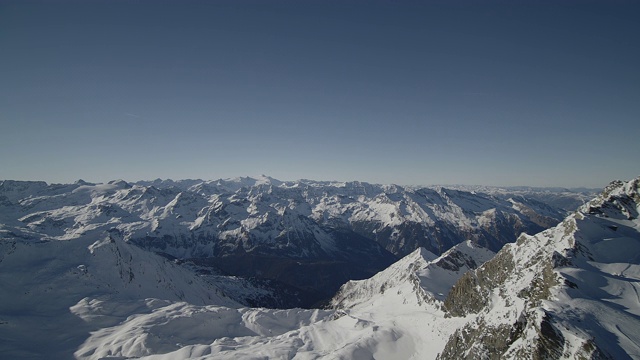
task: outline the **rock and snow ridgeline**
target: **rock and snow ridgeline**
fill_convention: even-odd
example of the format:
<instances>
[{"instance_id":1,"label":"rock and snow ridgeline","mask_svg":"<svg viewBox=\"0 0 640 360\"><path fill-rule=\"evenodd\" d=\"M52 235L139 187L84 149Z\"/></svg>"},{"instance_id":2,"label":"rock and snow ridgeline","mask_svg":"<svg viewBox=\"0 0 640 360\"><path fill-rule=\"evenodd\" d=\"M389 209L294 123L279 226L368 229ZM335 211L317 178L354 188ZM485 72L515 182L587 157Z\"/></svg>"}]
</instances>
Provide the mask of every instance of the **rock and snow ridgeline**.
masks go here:
<instances>
[{"instance_id":1,"label":"rock and snow ridgeline","mask_svg":"<svg viewBox=\"0 0 640 360\"><path fill-rule=\"evenodd\" d=\"M445 301L445 308L450 315L471 317L473 320L457 330L449 339L440 359L479 358L565 358L611 359L640 358L640 299L638 295L640 276L640 221L637 214L640 209L640 178L627 182L613 182L597 197L555 227L532 236L522 235L516 243L507 245L492 259L476 270L465 274L452 289Z\"/></svg>"}]
</instances>

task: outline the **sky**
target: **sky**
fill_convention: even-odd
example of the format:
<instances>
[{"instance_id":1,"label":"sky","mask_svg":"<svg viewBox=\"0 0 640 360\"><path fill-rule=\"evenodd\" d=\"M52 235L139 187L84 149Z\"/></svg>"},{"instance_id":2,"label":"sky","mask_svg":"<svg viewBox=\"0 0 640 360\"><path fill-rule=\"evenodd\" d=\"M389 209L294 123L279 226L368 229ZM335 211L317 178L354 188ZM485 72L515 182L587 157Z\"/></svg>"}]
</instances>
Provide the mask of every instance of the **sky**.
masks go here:
<instances>
[{"instance_id":1,"label":"sky","mask_svg":"<svg viewBox=\"0 0 640 360\"><path fill-rule=\"evenodd\" d=\"M0 1L0 179L39 180L53 182L172 179L213 179L266 174L281 180L311 179L418 185L441 184L601 187L615 179L631 179L640 173L640 3L632 1L202 1Z\"/></svg>"}]
</instances>

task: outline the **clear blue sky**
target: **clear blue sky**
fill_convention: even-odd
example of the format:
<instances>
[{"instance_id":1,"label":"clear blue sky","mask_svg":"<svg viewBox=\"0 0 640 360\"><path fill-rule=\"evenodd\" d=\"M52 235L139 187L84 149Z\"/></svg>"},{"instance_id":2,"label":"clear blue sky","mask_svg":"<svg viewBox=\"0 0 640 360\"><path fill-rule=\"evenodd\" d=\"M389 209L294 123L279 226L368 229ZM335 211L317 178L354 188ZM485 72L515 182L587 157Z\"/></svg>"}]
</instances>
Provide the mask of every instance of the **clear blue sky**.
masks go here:
<instances>
[{"instance_id":1,"label":"clear blue sky","mask_svg":"<svg viewBox=\"0 0 640 360\"><path fill-rule=\"evenodd\" d=\"M378 183L567 186L602 186L614 179L630 179L640 173L640 3L617 1L468 1L438 2L366 1L26 1L0 1L0 178L68 182L81 178L90 181L201 178L206 179L265 174L281 179L358 180Z\"/></svg>"}]
</instances>

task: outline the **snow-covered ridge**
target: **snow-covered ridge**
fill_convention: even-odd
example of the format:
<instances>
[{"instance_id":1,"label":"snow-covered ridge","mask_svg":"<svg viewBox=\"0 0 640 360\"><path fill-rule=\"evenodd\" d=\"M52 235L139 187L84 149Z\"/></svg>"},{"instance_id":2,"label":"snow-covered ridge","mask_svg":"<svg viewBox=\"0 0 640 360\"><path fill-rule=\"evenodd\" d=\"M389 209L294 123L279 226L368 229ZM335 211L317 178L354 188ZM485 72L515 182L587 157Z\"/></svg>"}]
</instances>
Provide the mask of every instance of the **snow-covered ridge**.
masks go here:
<instances>
[{"instance_id":1,"label":"snow-covered ridge","mask_svg":"<svg viewBox=\"0 0 640 360\"><path fill-rule=\"evenodd\" d=\"M640 205L639 186L640 178L627 182L614 181L602 193L555 227L532 236L523 235L516 243L506 245L496 257L476 270L465 275L454 286L445 302L446 311L455 316L474 316L473 320L452 335L441 356L442 359L456 359L464 354L479 357L491 355L506 358L549 356L555 358L640 358L640 305L637 285L640 280L640 223L637 216ZM491 341L485 336L488 332L493 334Z\"/></svg>"},{"instance_id":2,"label":"snow-covered ridge","mask_svg":"<svg viewBox=\"0 0 640 360\"><path fill-rule=\"evenodd\" d=\"M347 284L333 302L340 307L333 316L274 337L264 336L236 337L225 343L233 347L221 348L219 342L203 346L185 346L182 350L162 355L152 355L149 359L167 359L197 350L208 359L227 359L236 356L249 358L266 357L312 358L477 359L484 358L517 359L530 358L585 359L640 359L640 322L638 315L637 283L640 279L637 248L631 245L640 242L638 218L632 215L639 203L636 199L637 184L622 190L618 185L591 203L592 208L577 212L555 227L532 236L523 235L516 244L507 245L492 259L481 265L475 270L462 275L449 292L444 303L436 299L425 301L418 295L430 287L429 278L416 287L416 280L428 269L448 269L452 263L435 261L434 256L421 249L407 256L368 280ZM476 249L472 243L464 243L461 248ZM452 261L456 264L470 264L472 261Z\"/></svg>"},{"instance_id":3,"label":"snow-covered ridge","mask_svg":"<svg viewBox=\"0 0 640 360\"><path fill-rule=\"evenodd\" d=\"M437 278L437 282L450 281L465 271L470 264L480 263L490 256L490 252L466 242L438 257L420 248L370 279L345 285L346 288L363 290L357 303L335 310L303 310L235 309L217 306L194 306L183 303L158 303L151 312L145 310L139 315L93 333L74 354L80 358L96 359L107 355L151 359L200 358L206 359L307 358L434 358L434 347L441 346L461 322L457 319L446 319L440 308L441 301L428 297L432 278L428 277L430 271L446 271L450 276L446 279ZM82 304L79 308L90 314L94 311L90 305Z\"/></svg>"},{"instance_id":4,"label":"snow-covered ridge","mask_svg":"<svg viewBox=\"0 0 640 360\"><path fill-rule=\"evenodd\" d=\"M493 257L495 253L467 241L453 247L439 257L422 248L418 249L367 280L351 281L345 284L331 301L331 306L338 309L346 309L355 307L360 304L367 303L376 296L383 295L386 291L407 283L413 284L413 290L418 304L425 302L435 304L443 301L452 285L466 272L477 267Z\"/></svg>"}]
</instances>

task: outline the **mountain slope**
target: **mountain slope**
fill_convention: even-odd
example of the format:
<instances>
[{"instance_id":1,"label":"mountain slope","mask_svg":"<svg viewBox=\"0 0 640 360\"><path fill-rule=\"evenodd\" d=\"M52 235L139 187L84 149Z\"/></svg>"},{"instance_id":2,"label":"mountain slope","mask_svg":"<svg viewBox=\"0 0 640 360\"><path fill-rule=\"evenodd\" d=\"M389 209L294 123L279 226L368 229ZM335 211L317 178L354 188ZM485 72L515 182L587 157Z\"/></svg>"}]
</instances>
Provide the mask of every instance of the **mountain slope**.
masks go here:
<instances>
[{"instance_id":1,"label":"mountain slope","mask_svg":"<svg viewBox=\"0 0 640 360\"><path fill-rule=\"evenodd\" d=\"M110 231L97 236L67 241L30 241L18 238L4 237L0 243L0 336L0 352L8 358L70 358L77 347L89 336L89 332L123 320L132 314L148 311L161 301L187 301L194 304L215 304L238 307L238 303L226 297L216 288L186 269L158 256L123 241L118 231ZM91 308L92 316L82 316Z\"/></svg>"},{"instance_id":2,"label":"mountain slope","mask_svg":"<svg viewBox=\"0 0 640 360\"><path fill-rule=\"evenodd\" d=\"M640 223L638 219L640 178L626 183L614 182L600 195L555 227L533 236L524 235L514 244L509 244L493 259L474 271L463 276L453 288L444 303L448 313L455 316L475 316L474 320L455 332L449 340L441 355L440 359L481 358L606 358L617 359L640 358L640 300L638 296L640 277Z\"/></svg>"},{"instance_id":3,"label":"mountain slope","mask_svg":"<svg viewBox=\"0 0 640 360\"><path fill-rule=\"evenodd\" d=\"M474 268L492 256L492 252L478 247L465 241L438 258L424 249L419 249L367 280L348 282L332 302L336 310L315 311L296 309L288 310L285 316L268 309L230 310L218 307L188 307L184 305L165 306L152 313L104 330L91 337L77 354L91 354L89 358L110 353L119 356L130 356L148 359L170 359L190 357L208 359L317 358L369 359L374 358L435 358L435 350L443 347L447 339L465 321L455 318L446 318L441 308L443 294L439 293L445 282L452 283L470 268ZM170 345L163 349L154 348L154 344L147 345L151 333L163 338L168 323L176 330ZM196 337L189 332L182 336L183 323L202 330L198 333L210 335ZM231 329L224 336L210 327ZM138 348L132 346L131 338L140 339L136 344L146 344ZM263 329L265 317L269 319L269 332ZM182 345L171 351L174 342L178 342Z\"/></svg>"},{"instance_id":4,"label":"mountain slope","mask_svg":"<svg viewBox=\"0 0 640 360\"><path fill-rule=\"evenodd\" d=\"M236 356L251 358L283 356L305 358L491 359L640 359L640 300L637 295L640 276L640 225L638 221L640 178L626 183L614 182L605 192L555 227L533 236L522 235L516 244L508 244L495 257L480 266L481 260L473 261L479 267L462 275L465 267L472 268L471 261L451 261L462 258L443 256L438 260L421 248L370 279L346 284L332 302L338 309L332 316L273 337L265 336L236 337L228 342L233 348L226 348L218 341L197 349L207 352L206 359L224 359ZM149 356L149 359L168 359L180 352ZM469 242L452 249L451 255L464 248L475 249ZM427 276L438 271L450 271L451 277ZM196 349L189 346L181 349L183 354ZM450 263L467 264L457 267L448 267ZM439 281L449 278L449 284Z\"/></svg>"},{"instance_id":5,"label":"mountain slope","mask_svg":"<svg viewBox=\"0 0 640 360\"><path fill-rule=\"evenodd\" d=\"M446 319L441 309L442 302L433 296L429 289L430 278L422 278L418 274L428 276L429 270L448 272L451 282L471 264L480 263L482 259L471 257L476 254L489 258L490 251L476 248L468 242L459 245L443 256L437 257L423 249L419 249L368 280L349 282L334 300L338 310L313 310L291 309L285 312L265 309L231 309L213 306L203 307L174 304L156 309L153 313L140 316L94 333L75 354L83 358L96 359L106 354L149 359L169 359L195 357L208 359L320 358L368 359L373 358L429 358L430 351L437 347L442 348L448 337L462 322L458 319ZM149 340L161 338L163 347ZM198 328L196 333L183 329ZM167 328L173 329L170 337Z\"/></svg>"},{"instance_id":6,"label":"mountain slope","mask_svg":"<svg viewBox=\"0 0 640 360\"><path fill-rule=\"evenodd\" d=\"M368 303L371 299L384 294L390 289L394 289L407 283L412 284L412 293L415 293L419 303L426 302L434 303L442 301L453 284L465 273L492 258L496 254L488 250L477 246L467 241L455 246L439 257L421 248L406 256L386 269L366 280L350 281L341 287L340 291L333 297L330 303L332 308L341 309L351 309Z\"/></svg>"}]
</instances>

